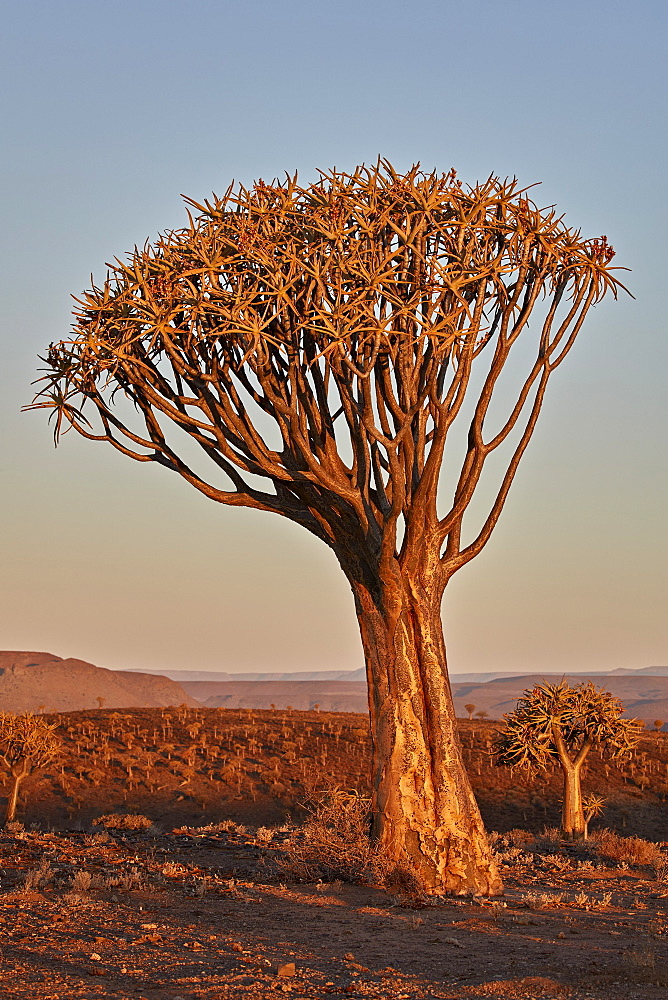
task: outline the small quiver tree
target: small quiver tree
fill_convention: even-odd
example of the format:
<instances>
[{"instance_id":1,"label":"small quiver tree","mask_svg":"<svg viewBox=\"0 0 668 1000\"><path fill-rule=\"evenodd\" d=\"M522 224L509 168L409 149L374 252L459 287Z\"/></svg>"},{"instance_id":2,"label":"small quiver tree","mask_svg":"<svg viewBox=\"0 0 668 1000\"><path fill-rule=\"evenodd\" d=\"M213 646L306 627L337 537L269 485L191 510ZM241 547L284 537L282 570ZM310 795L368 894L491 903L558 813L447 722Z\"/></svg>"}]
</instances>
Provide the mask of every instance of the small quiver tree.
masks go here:
<instances>
[{"instance_id":1,"label":"small quiver tree","mask_svg":"<svg viewBox=\"0 0 668 1000\"><path fill-rule=\"evenodd\" d=\"M587 840L589 835L589 825L591 820L601 815L604 809L606 801L604 797L591 793L583 796L584 828L584 839Z\"/></svg>"},{"instance_id":2,"label":"small quiver tree","mask_svg":"<svg viewBox=\"0 0 668 1000\"><path fill-rule=\"evenodd\" d=\"M61 742L55 731L58 723L50 724L42 717L31 714L16 715L9 713L0 713L0 760L8 770L11 779L5 819L5 825L15 819L17 803L21 783L32 772L42 768L60 754Z\"/></svg>"},{"instance_id":3,"label":"small quiver tree","mask_svg":"<svg viewBox=\"0 0 668 1000\"><path fill-rule=\"evenodd\" d=\"M631 751L637 744L642 727L638 721L622 719L623 705L613 695L589 682L571 686L564 680L557 684L544 684L525 690L514 711L505 715L505 725L493 747L498 764L523 767L529 770L546 769L556 760L562 769L564 782L562 813L562 831L567 839L583 839L587 833L581 788L581 769L591 750L596 748L609 759L618 758Z\"/></svg>"}]
</instances>

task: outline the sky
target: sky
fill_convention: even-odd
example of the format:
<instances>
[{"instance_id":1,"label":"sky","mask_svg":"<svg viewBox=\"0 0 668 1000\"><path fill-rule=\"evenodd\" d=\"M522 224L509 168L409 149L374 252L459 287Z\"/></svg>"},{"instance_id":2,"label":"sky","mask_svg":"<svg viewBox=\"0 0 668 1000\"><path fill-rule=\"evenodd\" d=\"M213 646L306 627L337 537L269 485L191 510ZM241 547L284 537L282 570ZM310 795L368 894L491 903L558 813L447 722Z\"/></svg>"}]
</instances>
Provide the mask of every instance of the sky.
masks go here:
<instances>
[{"instance_id":1,"label":"sky","mask_svg":"<svg viewBox=\"0 0 668 1000\"><path fill-rule=\"evenodd\" d=\"M403 170L416 161L474 183L492 173L542 185L534 196L590 236L608 235L633 295L598 305L554 381L536 432L492 541L447 587L443 608L450 671L600 670L668 664L666 377L668 354L665 330L666 3L601 0L437 0L337 0L201 0L150 2L146 0L5 0L0 48L2 158L0 470L1 501L0 647L75 656L108 668L252 671L358 668L363 662L351 595L330 550L302 529L271 514L215 505L162 468L132 462L110 449L68 434L56 450L43 412L24 413L44 348L68 334L72 297L105 274L104 263L186 220L180 194L202 199L230 184L298 171L301 181L315 179L317 168L350 168L383 155Z\"/></svg>"}]
</instances>

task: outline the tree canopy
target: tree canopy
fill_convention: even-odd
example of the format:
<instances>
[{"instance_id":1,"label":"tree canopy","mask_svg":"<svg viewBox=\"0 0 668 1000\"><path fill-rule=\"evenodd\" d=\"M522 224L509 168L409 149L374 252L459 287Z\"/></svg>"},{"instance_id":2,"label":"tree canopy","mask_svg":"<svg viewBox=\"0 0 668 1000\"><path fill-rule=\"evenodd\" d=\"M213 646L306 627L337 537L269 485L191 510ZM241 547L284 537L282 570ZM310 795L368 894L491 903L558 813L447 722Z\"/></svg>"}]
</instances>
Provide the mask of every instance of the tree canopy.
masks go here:
<instances>
[{"instance_id":1,"label":"tree canopy","mask_svg":"<svg viewBox=\"0 0 668 1000\"><path fill-rule=\"evenodd\" d=\"M595 749L608 758L618 758L628 753L636 746L643 727L636 719L622 719L623 706L621 701L605 690L588 681L572 686L564 679L557 684L545 683L526 690L514 711L504 716L505 726L498 736L494 749L499 763L529 769L546 769L555 761L561 767L564 780L562 815L562 829L567 837L587 837L588 821L602 810L604 801L593 795L583 800L581 786L581 770L590 752Z\"/></svg>"},{"instance_id":2,"label":"tree canopy","mask_svg":"<svg viewBox=\"0 0 668 1000\"><path fill-rule=\"evenodd\" d=\"M106 441L135 460L161 463L219 502L269 509L292 518L332 545L341 528L395 551L399 519L429 521L439 541L446 544L450 572L474 556L490 535L536 421L548 377L566 355L591 304L619 286L609 264L614 254L605 237L590 241L565 225L554 209L540 209L516 181L494 179L466 188L454 174L422 173L417 165L403 175L381 161L350 173L330 172L304 188L291 176L285 182L232 188L202 205L189 199L189 224L113 263L106 280L79 298L73 336L50 347L46 380L35 404L54 410L56 436L70 424L85 436ZM463 463L450 508L436 515L436 488L446 436L462 407L477 363L486 364ZM536 351L517 399L497 428L488 432L486 422L499 375L537 303L549 303L536 330ZM460 547L460 524L489 456L519 428L518 440L486 522L470 544ZM185 431L224 476L223 481L199 471L165 428L165 420ZM117 405L119 392L132 403L139 422ZM91 422L93 410L101 418L99 430Z\"/></svg>"},{"instance_id":3,"label":"tree canopy","mask_svg":"<svg viewBox=\"0 0 668 1000\"><path fill-rule=\"evenodd\" d=\"M571 686L565 679L556 684L546 683L525 691L513 712L504 715L504 729L500 732L495 747L499 763L528 768L543 768L567 755L574 763L582 763L591 750L597 749L608 758L623 756L636 746L643 727L636 719L622 719L623 706L621 701L603 688L599 688L590 681Z\"/></svg>"},{"instance_id":4,"label":"tree canopy","mask_svg":"<svg viewBox=\"0 0 668 1000\"><path fill-rule=\"evenodd\" d=\"M60 753L62 742L55 732L57 725L30 713L15 715L11 713L0 712L0 760L6 767L11 777L11 786L6 813L5 822L11 822L15 816L19 789L23 779L33 771L44 767Z\"/></svg>"}]
</instances>

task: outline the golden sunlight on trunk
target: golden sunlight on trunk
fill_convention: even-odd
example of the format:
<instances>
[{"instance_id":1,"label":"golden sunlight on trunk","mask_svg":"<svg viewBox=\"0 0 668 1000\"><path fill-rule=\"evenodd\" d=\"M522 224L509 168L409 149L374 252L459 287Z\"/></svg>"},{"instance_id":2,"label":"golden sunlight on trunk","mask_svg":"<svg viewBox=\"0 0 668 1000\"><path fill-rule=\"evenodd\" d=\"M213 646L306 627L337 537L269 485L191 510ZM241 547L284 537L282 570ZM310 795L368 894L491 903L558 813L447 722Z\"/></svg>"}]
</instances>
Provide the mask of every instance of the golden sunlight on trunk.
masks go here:
<instances>
[{"instance_id":1,"label":"golden sunlight on trunk","mask_svg":"<svg viewBox=\"0 0 668 1000\"><path fill-rule=\"evenodd\" d=\"M404 579L403 586L395 585L391 596L385 592L382 611L365 588L356 584L354 591L367 668L373 749L373 833L391 859L413 870L428 893L476 893L490 895L502 893L502 885L463 762L450 687L447 677L439 597L429 596Z\"/></svg>"},{"instance_id":2,"label":"golden sunlight on trunk","mask_svg":"<svg viewBox=\"0 0 668 1000\"><path fill-rule=\"evenodd\" d=\"M562 766L564 773L564 791L562 813L562 827L564 835L569 839L577 840L585 838L585 821L581 790L581 764L572 764L564 765L562 760Z\"/></svg>"}]
</instances>

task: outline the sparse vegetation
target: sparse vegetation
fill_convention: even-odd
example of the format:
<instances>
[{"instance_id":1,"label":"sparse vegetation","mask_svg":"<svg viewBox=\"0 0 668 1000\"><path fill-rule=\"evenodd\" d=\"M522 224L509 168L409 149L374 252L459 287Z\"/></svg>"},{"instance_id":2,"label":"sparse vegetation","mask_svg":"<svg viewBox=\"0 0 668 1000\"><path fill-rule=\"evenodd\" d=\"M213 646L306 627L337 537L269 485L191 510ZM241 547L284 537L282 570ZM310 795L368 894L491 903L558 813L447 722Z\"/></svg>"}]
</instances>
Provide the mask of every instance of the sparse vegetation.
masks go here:
<instances>
[{"instance_id":1,"label":"sparse vegetation","mask_svg":"<svg viewBox=\"0 0 668 1000\"><path fill-rule=\"evenodd\" d=\"M180 709L92 710L45 717L62 740L62 751L50 766L30 777L30 793L21 816L29 823L81 826L106 813L141 813L166 826L202 826L228 819L242 825L278 826L288 814L298 820L298 805L312 789L322 790L334 781L366 798L369 794L370 747L368 726L363 716L345 713L230 710L190 708ZM556 761L545 770L533 773L512 767L495 766L491 755L495 725L475 720L458 722L464 758L488 827L503 831L519 827L536 832L559 822L563 778ZM668 794L668 738L648 730L630 755L612 763L596 749L591 752L582 770L588 793L606 799L599 823L622 834L660 840L665 834L665 799ZM187 730L194 719L202 724L194 741Z\"/></svg>"}]
</instances>

